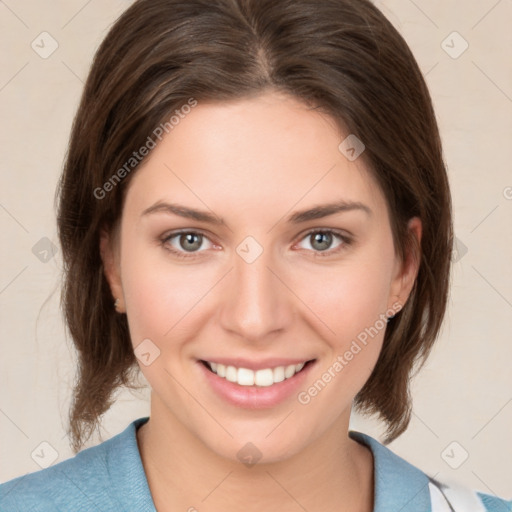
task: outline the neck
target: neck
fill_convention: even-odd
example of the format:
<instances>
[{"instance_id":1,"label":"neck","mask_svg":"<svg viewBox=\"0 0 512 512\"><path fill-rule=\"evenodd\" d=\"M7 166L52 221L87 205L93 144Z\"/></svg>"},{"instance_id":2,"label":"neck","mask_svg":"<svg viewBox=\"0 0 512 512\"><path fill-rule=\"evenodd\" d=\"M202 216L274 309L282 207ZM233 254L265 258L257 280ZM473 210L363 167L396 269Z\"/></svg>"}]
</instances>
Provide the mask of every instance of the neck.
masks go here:
<instances>
[{"instance_id":1,"label":"neck","mask_svg":"<svg viewBox=\"0 0 512 512\"><path fill-rule=\"evenodd\" d=\"M198 511L206 509L213 512L243 510L250 512L263 509L269 511L314 510L356 512L371 512L373 508L373 458L369 449L348 437L348 420L334 424L331 429L298 453L284 460L271 463L260 463L250 466L220 456L205 445L167 410L152 394L150 420L138 429L137 438L143 464L155 506L159 512L166 512L171 510Z\"/></svg>"}]
</instances>

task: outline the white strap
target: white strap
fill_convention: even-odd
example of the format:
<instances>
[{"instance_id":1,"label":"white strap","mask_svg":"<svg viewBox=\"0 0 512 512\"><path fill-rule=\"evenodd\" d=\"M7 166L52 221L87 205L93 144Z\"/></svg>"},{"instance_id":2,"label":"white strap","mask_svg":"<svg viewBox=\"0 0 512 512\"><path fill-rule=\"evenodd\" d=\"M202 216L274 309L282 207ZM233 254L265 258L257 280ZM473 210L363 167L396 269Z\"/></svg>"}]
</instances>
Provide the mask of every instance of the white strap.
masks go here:
<instances>
[{"instance_id":1,"label":"white strap","mask_svg":"<svg viewBox=\"0 0 512 512\"><path fill-rule=\"evenodd\" d=\"M486 512L486 509L482 502L475 491L464 487L459 484L450 482L449 484L441 483L441 488L430 482L429 487L432 505L432 512Z\"/></svg>"},{"instance_id":2,"label":"white strap","mask_svg":"<svg viewBox=\"0 0 512 512\"><path fill-rule=\"evenodd\" d=\"M437 486L436 486L429 482L430 497L431 501L432 508L432 512L451 512L451 511L446 499Z\"/></svg>"}]
</instances>

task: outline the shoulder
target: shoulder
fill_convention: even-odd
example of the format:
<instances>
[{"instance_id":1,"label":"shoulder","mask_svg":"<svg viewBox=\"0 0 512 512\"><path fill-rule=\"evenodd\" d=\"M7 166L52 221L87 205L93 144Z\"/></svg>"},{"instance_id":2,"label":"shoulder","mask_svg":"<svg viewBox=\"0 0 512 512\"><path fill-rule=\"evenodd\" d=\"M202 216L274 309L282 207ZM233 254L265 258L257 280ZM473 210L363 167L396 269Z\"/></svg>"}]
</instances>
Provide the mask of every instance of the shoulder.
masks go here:
<instances>
[{"instance_id":1,"label":"shoulder","mask_svg":"<svg viewBox=\"0 0 512 512\"><path fill-rule=\"evenodd\" d=\"M83 450L73 457L42 470L21 476L0 485L0 509L4 512L23 510L25 512L43 512L61 510L79 510L84 512L100 510L106 512L126 509L122 505L127 500L129 495L137 490L139 500L145 500L147 504L139 503L139 510L153 510L149 492L136 442L136 426L146 419L142 418L131 423L123 432L96 446Z\"/></svg>"},{"instance_id":2,"label":"shoulder","mask_svg":"<svg viewBox=\"0 0 512 512\"><path fill-rule=\"evenodd\" d=\"M400 510L406 512L512 512L512 502L498 497L466 488L456 483L439 482L397 455L374 438L362 433L350 431L349 436L353 439L365 445L371 450L374 461L374 471L375 493L374 512L387 512L391 510Z\"/></svg>"},{"instance_id":3,"label":"shoulder","mask_svg":"<svg viewBox=\"0 0 512 512\"><path fill-rule=\"evenodd\" d=\"M106 462L109 440L97 446L84 450L71 458L44 469L18 477L0 485L0 500L2 511L21 510L28 511L69 510L92 510L95 503L103 503L108 496L103 496L105 479L109 476L106 473ZM87 508L82 508L85 503Z\"/></svg>"},{"instance_id":4,"label":"shoulder","mask_svg":"<svg viewBox=\"0 0 512 512\"><path fill-rule=\"evenodd\" d=\"M484 505L486 512L512 512L512 500L507 500L491 495L479 492L478 491L478 495Z\"/></svg>"}]
</instances>

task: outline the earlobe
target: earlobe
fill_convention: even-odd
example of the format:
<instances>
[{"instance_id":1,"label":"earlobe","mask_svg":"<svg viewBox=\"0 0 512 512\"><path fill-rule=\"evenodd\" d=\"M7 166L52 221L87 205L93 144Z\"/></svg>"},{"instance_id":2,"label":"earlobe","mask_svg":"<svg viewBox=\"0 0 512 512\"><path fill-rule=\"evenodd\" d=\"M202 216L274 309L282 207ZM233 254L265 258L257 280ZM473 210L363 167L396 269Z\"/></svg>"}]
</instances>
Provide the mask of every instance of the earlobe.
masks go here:
<instances>
[{"instance_id":1,"label":"earlobe","mask_svg":"<svg viewBox=\"0 0 512 512\"><path fill-rule=\"evenodd\" d=\"M118 250L115 238L112 233L103 228L100 233L100 242L99 244L100 254L103 264L103 271L111 290L113 297L112 301L115 309L119 313L125 312L124 303L124 297L123 293L118 254Z\"/></svg>"}]
</instances>

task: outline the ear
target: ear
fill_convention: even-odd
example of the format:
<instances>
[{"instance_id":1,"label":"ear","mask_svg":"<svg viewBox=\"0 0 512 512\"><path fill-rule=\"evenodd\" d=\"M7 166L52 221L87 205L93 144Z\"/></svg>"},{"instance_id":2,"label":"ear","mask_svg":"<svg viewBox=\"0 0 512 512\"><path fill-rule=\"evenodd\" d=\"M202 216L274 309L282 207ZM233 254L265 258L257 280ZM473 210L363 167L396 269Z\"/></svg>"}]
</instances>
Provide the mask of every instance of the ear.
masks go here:
<instances>
[{"instance_id":1,"label":"ear","mask_svg":"<svg viewBox=\"0 0 512 512\"><path fill-rule=\"evenodd\" d=\"M100 233L100 253L103 264L104 274L109 284L113 298L113 302L116 301L115 307L117 312L121 313L125 313L125 304L121 278L119 256L118 237L113 232L103 228Z\"/></svg>"},{"instance_id":2,"label":"ear","mask_svg":"<svg viewBox=\"0 0 512 512\"><path fill-rule=\"evenodd\" d=\"M412 217L408 223L408 232L412 239L406 250L405 260L403 262L399 257L397 260L394 277L390 287L389 306L391 309L393 304L400 303L400 310L405 305L414 285L419 270L421 259L421 248L422 226L421 220L417 217Z\"/></svg>"}]
</instances>

